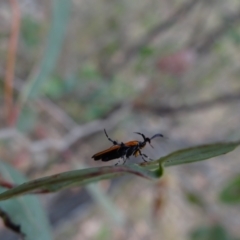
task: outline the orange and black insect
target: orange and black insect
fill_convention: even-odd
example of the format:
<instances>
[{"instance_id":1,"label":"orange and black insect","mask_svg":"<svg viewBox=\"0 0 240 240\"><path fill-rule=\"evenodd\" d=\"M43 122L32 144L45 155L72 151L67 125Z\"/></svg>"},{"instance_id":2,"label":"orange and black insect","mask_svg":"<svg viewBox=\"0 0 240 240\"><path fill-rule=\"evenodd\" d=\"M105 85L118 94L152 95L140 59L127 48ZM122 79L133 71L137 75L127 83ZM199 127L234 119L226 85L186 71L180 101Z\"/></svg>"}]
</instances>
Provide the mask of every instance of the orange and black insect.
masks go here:
<instances>
[{"instance_id":1,"label":"orange and black insect","mask_svg":"<svg viewBox=\"0 0 240 240\"><path fill-rule=\"evenodd\" d=\"M122 142L120 143L116 141L111 139L108 135L105 129L104 130L105 134L109 141L113 143L113 144L114 145L107 149L97 153L92 156L93 159L97 161L97 160L108 161L119 158L123 158L123 165L129 157L132 156L138 157L136 156L140 155L145 162L147 162L146 158L150 160L152 160L147 155L142 153L141 149L145 147L147 142L149 143L152 148L151 141L154 138L159 137L163 137L163 135L159 133L154 135L150 138L145 137L145 135L141 133L137 132L134 133L141 135L143 137L143 141L139 141L135 140L124 143ZM115 164L118 165L118 164L119 163Z\"/></svg>"}]
</instances>

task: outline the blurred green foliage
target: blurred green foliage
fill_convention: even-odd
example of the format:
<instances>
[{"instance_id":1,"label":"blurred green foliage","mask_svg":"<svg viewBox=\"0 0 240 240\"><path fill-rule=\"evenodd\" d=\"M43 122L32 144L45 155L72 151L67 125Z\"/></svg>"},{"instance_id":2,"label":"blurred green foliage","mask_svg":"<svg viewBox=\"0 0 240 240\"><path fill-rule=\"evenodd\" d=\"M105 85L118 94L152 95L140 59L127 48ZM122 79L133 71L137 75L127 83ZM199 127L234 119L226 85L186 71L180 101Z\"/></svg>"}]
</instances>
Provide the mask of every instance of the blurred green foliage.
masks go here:
<instances>
[{"instance_id":1,"label":"blurred green foliage","mask_svg":"<svg viewBox=\"0 0 240 240\"><path fill-rule=\"evenodd\" d=\"M103 225L97 234L95 238L97 240L102 240L111 239L111 232L110 228L104 225Z\"/></svg>"},{"instance_id":2,"label":"blurred green foliage","mask_svg":"<svg viewBox=\"0 0 240 240\"><path fill-rule=\"evenodd\" d=\"M223 203L230 204L240 204L240 175L237 175L228 182L225 186L221 192L219 196L219 198Z\"/></svg>"},{"instance_id":3,"label":"blurred green foliage","mask_svg":"<svg viewBox=\"0 0 240 240\"><path fill-rule=\"evenodd\" d=\"M61 76L57 75L51 75L48 80L43 86L42 93L46 96L52 98L50 99L58 100L66 94L67 94L67 87L69 90L69 85L67 85L67 82L62 80Z\"/></svg>"},{"instance_id":4,"label":"blurred green foliage","mask_svg":"<svg viewBox=\"0 0 240 240\"><path fill-rule=\"evenodd\" d=\"M231 41L232 40L233 43L238 46L240 45L240 34L239 27L233 27L235 28L230 28L228 33L228 37Z\"/></svg>"},{"instance_id":5,"label":"blurred green foliage","mask_svg":"<svg viewBox=\"0 0 240 240\"><path fill-rule=\"evenodd\" d=\"M70 1L58 0L52 0L52 18L48 36L47 37L47 42L46 46L41 62L38 67L38 69L28 82L21 94L20 98L23 106L29 98L36 99L40 94L43 86L49 79L49 77L52 73L55 67L62 48L63 44L66 34L66 30L70 11L71 3Z\"/></svg>"},{"instance_id":6,"label":"blurred green foliage","mask_svg":"<svg viewBox=\"0 0 240 240\"><path fill-rule=\"evenodd\" d=\"M205 206L205 204L201 196L198 194L191 192L185 192L185 196L189 203L196 205L202 208L206 207Z\"/></svg>"},{"instance_id":7,"label":"blurred green foliage","mask_svg":"<svg viewBox=\"0 0 240 240\"><path fill-rule=\"evenodd\" d=\"M26 196L0 202L0 209L6 213L7 213L12 222L16 225L20 226L20 230L26 237L23 239L28 240L51 240L50 227L47 218L43 209L37 196ZM21 173L12 167L8 164L0 161L0 170L1 176L4 180L14 184L18 184L26 182L27 180ZM0 193L4 192L6 189L0 186Z\"/></svg>"},{"instance_id":8,"label":"blurred green foliage","mask_svg":"<svg viewBox=\"0 0 240 240\"><path fill-rule=\"evenodd\" d=\"M25 133L28 133L33 130L36 125L37 120L38 116L38 114L35 109L34 109L30 107L26 106L23 110L22 108L22 115L23 117L18 120L17 126L19 130Z\"/></svg>"},{"instance_id":9,"label":"blurred green foliage","mask_svg":"<svg viewBox=\"0 0 240 240\"><path fill-rule=\"evenodd\" d=\"M25 15L24 15L21 21L21 28L20 33L21 31L21 37L24 43L28 48L32 48L37 46L40 42L40 34L41 26L40 22L29 16Z\"/></svg>"},{"instance_id":10,"label":"blurred green foliage","mask_svg":"<svg viewBox=\"0 0 240 240\"><path fill-rule=\"evenodd\" d=\"M149 69L149 65L147 68L146 65L147 63L150 58L154 56L155 53L156 55L156 49L152 47L148 46L146 46L142 48L141 49L139 53L139 57L138 60L136 64L136 70L137 74L139 72L150 72L148 71Z\"/></svg>"},{"instance_id":11,"label":"blurred green foliage","mask_svg":"<svg viewBox=\"0 0 240 240\"><path fill-rule=\"evenodd\" d=\"M193 231L192 232L190 235L190 239L193 240L237 240L237 239L232 237L224 227L218 224L210 226L205 226L199 227Z\"/></svg>"}]
</instances>

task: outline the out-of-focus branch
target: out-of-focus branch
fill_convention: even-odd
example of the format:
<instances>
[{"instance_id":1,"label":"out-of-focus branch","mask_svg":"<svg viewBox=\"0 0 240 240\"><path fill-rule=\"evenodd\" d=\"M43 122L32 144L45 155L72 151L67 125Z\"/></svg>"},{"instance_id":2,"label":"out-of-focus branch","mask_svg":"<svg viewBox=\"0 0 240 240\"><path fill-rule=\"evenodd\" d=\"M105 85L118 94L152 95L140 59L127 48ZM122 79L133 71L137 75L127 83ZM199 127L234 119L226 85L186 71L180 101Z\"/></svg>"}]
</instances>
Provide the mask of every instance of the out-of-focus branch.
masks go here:
<instances>
[{"instance_id":1,"label":"out-of-focus branch","mask_svg":"<svg viewBox=\"0 0 240 240\"><path fill-rule=\"evenodd\" d=\"M240 23L240 9L238 9L238 11L234 14L230 15L226 18L225 18L223 22L219 27L214 30L202 40L202 44L201 42L197 48L196 46L196 50L199 54L203 54L206 53L211 50L216 42L217 40L218 42L219 38L223 37L229 29Z\"/></svg>"},{"instance_id":2,"label":"out-of-focus branch","mask_svg":"<svg viewBox=\"0 0 240 240\"><path fill-rule=\"evenodd\" d=\"M142 48L151 42L155 38L160 34L166 31L172 27L172 26L185 17L186 17L186 14L190 12L198 2L203 1L201 0L190 0L190 1L184 4L177 10L167 19L156 26L151 30L136 43L124 50L123 55L123 56L119 62L114 65L110 67L112 73L113 73L120 70L126 65L138 54L141 49Z\"/></svg>"},{"instance_id":3,"label":"out-of-focus branch","mask_svg":"<svg viewBox=\"0 0 240 240\"><path fill-rule=\"evenodd\" d=\"M67 130L77 127L78 125L71 117L56 104L49 99L45 98L41 98L36 100L36 104L41 108L46 111L50 115L57 121L62 124Z\"/></svg>"},{"instance_id":4,"label":"out-of-focus branch","mask_svg":"<svg viewBox=\"0 0 240 240\"><path fill-rule=\"evenodd\" d=\"M99 132L106 128L110 129L120 122L122 118L132 110L139 111L146 111L154 113L159 115L166 116L171 116L179 114L188 113L194 112L207 109L213 107L223 104L227 104L235 102L240 100L240 92L233 94L228 94L218 97L214 99L201 102L190 105L184 105L176 107L166 106L153 106L142 104L137 103L132 105L129 103L125 104L105 119L98 120L79 126L74 127L64 136L60 139L44 139L39 141L31 142L19 132L15 129L9 128L11 129L0 130L0 139L15 138L21 138L26 144L30 152L35 153L40 153L46 151L50 149L54 149L61 152L66 150L77 141L92 134Z\"/></svg>"},{"instance_id":5,"label":"out-of-focus branch","mask_svg":"<svg viewBox=\"0 0 240 240\"><path fill-rule=\"evenodd\" d=\"M33 153L40 153L46 151L50 149L54 149L61 152L66 150L78 140L88 136L102 130L106 128L110 129L116 125L125 117L127 113L129 113L131 108L130 104L126 103L112 113L106 119L97 120L84 124L80 126L78 125L74 127L64 136L60 139L53 139L49 138L33 142L29 140L22 134L16 129L12 128L5 129L0 131L0 139L21 139L25 144L29 151Z\"/></svg>"},{"instance_id":6,"label":"out-of-focus branch","mask_svg":"<svg viewBox=\"0 0 240 240\"><path fill-rule=\"evenodd\" d=\"M240 100L240 92L237 93L233 94L227 94L216 98L212 100L209 100L189 105L184 105L176 107L166 106L153 106L142 104L137 103L139 104L134 105L134 109L138 111L148 111L164 116L170 116L178 114L194 112L207 109L213 107L217 106L221 104L227 104L238 101Z\"/></svg>"},{"instance_id":7,"label":"out-of-focus branch","mask_svg":"<svg viewBox=\"0 0 240 240\"><path fill-rule=\"evenodd\" d=\"M74 128L72 127L77 127L77 123L62 109L56 104L49 99L47 98L40 98L33 101L31 102L34 102L36 104L51 116L58 122L64 126L64 128L69 129L67 130ZM18 78L15 78L14 82L13 87L17 92L21 92L23 89L23 80ZM11 134L9 130L8 128L7 134ZM2 72L2 71L1 67L0 70L0 76ZM1 138L1 132L0 134L0 140ZM0 79L1 81L1 77Z\"/></svg>"},{"instance_id":8,"label":"out-of-focus branch","mask_svg":"<svg viewBox=\"0 0 240 240\"><path fill-rule=\"evenodd\" d=\"M12 125L12 121L11 117L13 109L13 82L15 65L16 55L18 40L20 25L20 11L18 3L18 0L9 0L11 6L12 12L12 21L11 34L9 42L8 52L7 59L5 74L5 87L4 91L5 103L5 112L6 118L8 125Z\"/></svg>"},{"instance_id":9,"label":"out-of-focus branch","mask_svg":"<svg viewBox=\"0 0 240 240\"><path fill-rule=\"evenodd\" d=\"M26 138L24 134L20 133L17 129L13 128L5 128L7 129L2 129L0 132L0 140L10 139L14 138L12 139L20 139L21 142L27 145L31 144L30 143L30 141L27 137Z\"/></svg>"},{"instance_id":10,"label":"out-of-focus branch","mask_svg":"<svg viewBox=\"0 0 240 240\"><path fill-rule=\"evenodd\" d=\"M105 128L111 129L113 127L123 118L124 118L126 114L130 111L131 107L127 104L125 105L124 105L114 112L107 118L106 119L96 120L86 124L72 128L72 130L62 138L58 140L52 139L46 139L34 142L29 147L30 151L34 153L45 151L49 149L54 149L58 151L64 151L66 150L73 144L78 140L82 138L103 130Z\"/></svg>"}]
</instances>

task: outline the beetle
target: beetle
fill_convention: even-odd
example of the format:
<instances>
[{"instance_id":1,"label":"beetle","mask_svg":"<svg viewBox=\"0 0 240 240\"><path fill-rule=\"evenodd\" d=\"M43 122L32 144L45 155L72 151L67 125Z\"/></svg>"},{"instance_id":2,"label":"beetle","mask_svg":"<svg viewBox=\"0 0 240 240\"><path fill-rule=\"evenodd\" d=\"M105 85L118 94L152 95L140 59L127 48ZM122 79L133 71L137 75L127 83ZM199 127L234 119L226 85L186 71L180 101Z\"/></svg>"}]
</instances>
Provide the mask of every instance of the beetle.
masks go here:
<instances>
[{"instance_id":1,"label":"beetle","mask_svg":"<svg viewBox=\"0 0 240 240\"><path fill-rule=\"evenodd\" d=\"M140 155L145 162L147 162L146 158L150 160L152 160L145 154L140 151L145 147L147 143L153 148L151 144L151 140L157 137L164 137L163 135L159 133L152 136L151 138L145 137L145 135L141 133L137 132L134 133L141 135L143 137L143 141L141 141L135 140L124 143L122 142L120 143L116 141L111 139L108 135L105 129L104 128L104 132L109 141L113 143L113 145L109 148L105 150L99 152L93 155L92 158L96 161L100 160L105 162L119 158L123 158L123 165L130 156L134 156L136 157ZM114 165L118 165L118 162L117 164Z\"/></svg>"}]
</instances>

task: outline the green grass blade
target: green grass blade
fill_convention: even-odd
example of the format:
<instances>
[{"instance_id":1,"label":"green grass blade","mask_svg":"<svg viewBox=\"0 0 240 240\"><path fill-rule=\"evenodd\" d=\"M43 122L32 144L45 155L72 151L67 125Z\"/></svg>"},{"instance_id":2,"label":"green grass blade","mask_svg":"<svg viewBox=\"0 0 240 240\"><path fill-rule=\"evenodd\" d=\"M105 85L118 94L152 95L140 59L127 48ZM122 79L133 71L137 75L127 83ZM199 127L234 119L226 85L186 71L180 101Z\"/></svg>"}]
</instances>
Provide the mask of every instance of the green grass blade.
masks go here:
<instances>
[{"instance_id":1,"label":"green grass blade","mask_svg":"<svg viewBox=\"0 0 240 240\"><path fill-rule=\"evenodd\" d=\"M126 222L126 219L122 211L116 206L108 195L104 194L104 193L98 184L90 184L86 186L86 187L89 192L94 199L99 205L104 212L108 215L111 220L111 222L117 224L115 225L119 226L123 227Z\"/></svg>"},{"instance_id":2,"label":"green grass blade","mask_svg":"<svg viewBox=\"0 0 240 240\"><path fill-rule=\"evenodd\" d=\"M195 162L204 160L212 158L221 155L225 154L232 151L238 146L239 146L240 142L231 142L229 143L221 143L211 144L193 147L181 150L180 150L165 157L160 160L163 164L165 167L170 166L182 164Z\"/></svg>"},{"instance_id":3,"label":"green grass blade","mask_svg":"<svg viewBox=\"0 0 240 240\"><path fill-rule=\"evenodd\" d=\"M124 166L117 166L94 168L66 172L48 177L46 177L24 183L1 194L0 195L0 200L4 200L21 195L25 193L34 192L32 191L40 190L47 193L50 192L54 192L69 187L83 185L97 181L110 178L128 173L132 174L149 179L153 179L159 176L154 172L149 171L140 167L136 165L128 165Z\"/></svg>"},{"instance_id":4,"label":"green grass blade","mask_svg":"<svg viewBox=\"0 0 240 240\"><path fill-rule=\"evenodd\" d=\"M89 193L94 200L99 206L100 209L110 217L108 218L112 221L110 222L116 225L116 226L120 226L123 227L126 223L126 218L124 214L119 207L115 205L111 198L102 188L100 184L96 183L92 184L86 185L86 188ZM88 167L86 166L82 166L84 165L78 162L75 162L74 165L77 169L82 169Z\"/></svg>"},{"instance_id":5,"label":"green grass blade","mask_svg":"<svg viewBox=\"0 0 240 240\"><path fill-rule=\"evenodd\" d=\"M226 184L222 190L219 196L220 201L226 204L240 204L240 175L237 175Z\"/></svg>"},{"instance_id":6,"label":"green grass blade","mask_svg":"<svg viewBox=\"0 0 240 240\"><path fill-rule=\"evenodd\" d=\"M85 185L94 182L119 176L127 173L132 174L149 179L155 179L160 177L163 175L164 167L199 161L204 160L227 153L235 149L240 143L240 142L232 142L228 143L218 143L199 146L183 149L170 154L155 161L141 164L142 167L134 164L130 165L92 168L67 172L27 182L7 191L0 194L0 200L3 200L23 194L28 193L32 193L37 190L47 193L57 191L74 186Z\"/></svg>"},{"instance_id":7,"label":"green grass blade","mask_svg":"<svg viewBox=\"0 0 240 240\"><path fill-rule=\"evenodd\" d=\"M212 144L196 146L176 151L155 161L150 162L141 164L141 166L145 166L150 169L154 169L158 168L159 162L163 164L164 167L166 167L183 164L196 162L199 161L206 160L210 158L225 154L232 151L238 146L240 145L239 141L235 142L217 143Z\"/></svg>"},{"instance_id":8,"label":"green grass blade","mask_svg":"<svg viewBox=\"0 0 240 240\"><path fill-rule=\"evenodd\" d=\"M45 51L42 60L40 64L39 69L34 76L32 76L21 96L21 100L22 106L30 98L34 98L39 95L41 88L45 82L49 79L49 75L51 74L55 67L65 38L66 29L70 12L71 1L61 0L52 0L52 19L48 37Z\"/></svg>"},{"instance_id":9,"label":"green grass blade","mask_svg":"<svg viewBox=\"0 0 240 240\"><path fill-rule=\"evenodd\" d=\"M49 224L39 200L36 196L24 196L21 197L0 202L0 209L10 218L11 222L20 227L20 231L25 235L24 239L29 240L51 240L50 228ZM0 171L1 177L5 180L16 184L20 184L27 181L25 177L6 163L0 162ZM0 191L1 193L6 190L0 186Z\"/></svg>"}]
</instances>

